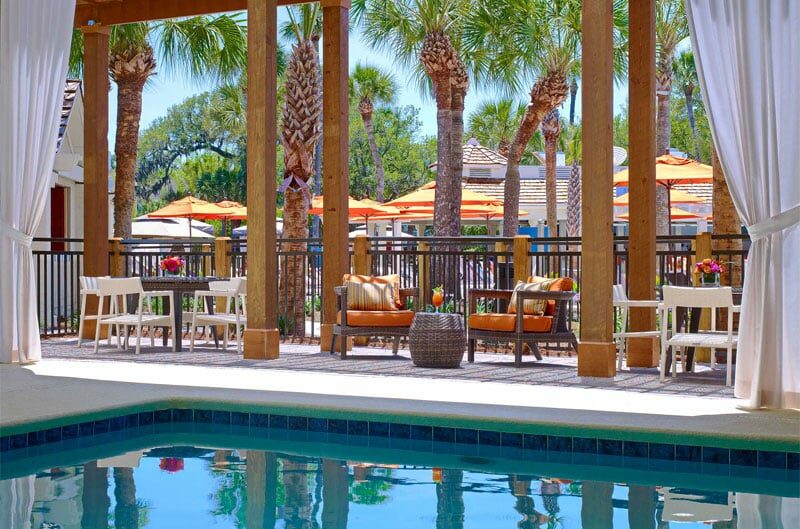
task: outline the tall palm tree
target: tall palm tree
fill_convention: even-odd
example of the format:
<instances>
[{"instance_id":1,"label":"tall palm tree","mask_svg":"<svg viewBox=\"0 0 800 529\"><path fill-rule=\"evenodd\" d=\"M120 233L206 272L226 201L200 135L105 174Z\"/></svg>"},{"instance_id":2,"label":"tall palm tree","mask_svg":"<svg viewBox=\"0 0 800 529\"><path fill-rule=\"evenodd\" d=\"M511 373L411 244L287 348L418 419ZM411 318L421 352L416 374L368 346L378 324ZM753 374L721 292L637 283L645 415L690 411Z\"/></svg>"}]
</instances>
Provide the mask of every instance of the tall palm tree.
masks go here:
<instances>
[{"instance_id":1,"label":"tall palm tree","mask_svg":"<svg viewBox=\"0 0 800 529\"><path fill-rule=\"evenodd\" d=\"M684 99L689 123L693 139L695 159L699 161L700 157L698 134L694 112L694 97L698 84L697 73L693 54L691 50L686 50L678 55L674 63L674 83Z\"/></svg>"},{"instance_id":2,"label":"tall palm tree","mask_svg":"<svg viewBox=\"0 0 800 529\"><path fill-rule=\"evenodd\" d=\"M582 154L581 150L582 143L581 126L570 127L567 137L565 153L566 157L566 163L571 164L571 169L568 186L567 213L567 237L578 237L581 233L581 160Z\"/></svg>"},{"instance_id":3,"label":"tall palm tree","mask_svg":"<svg viewBox=\"0 0 800 529\"><path fill-rule=\"evenodd\" d=\"M688 37L688 27L683 0L659 0L656 4L656 44L657 48L656 69L657 117L656 156L668 153L670 143L671 129L670 100L673 78L673 66L676 49L680 42ZM656 193L656 230L658 235L668 235L670 231L669 206L669 190L664 186L657 186Z\"/></svg>"},{"instance_id":4,"label":"tall palm tree","mask_svg":"<svg viewBox=\"0 0 800 529\"><path fill-rule=\"evenodd\" d=\"M561 124L560 115L558 109L552 109L543 119L541 125L542 131L545 141L545 174L546 196L546 214L550 237L556 237L558 234L557 217L557 194L556 163L558 143L561 132Z\"/></svg>"},{"instance_id":5,"label":"tall palm tree","mask_svg":"<svg viewBox=\"0 0 800 529\"><path fill-rule=\"evenodd\" d=\"M313 174L313 164L316 145L320 139L322 106L321 93L320 63L317 48L321 27L321 10L318 3L286 8L290 18L284 29L290 30L294 40L286 70L284 88L284 100L281 112L281 126L280 137L284 152L284 179L280 189L284 194L284 224L282 237L286 239L304 239L308 237L308 211L311 197L308 181ZM292 254L287 256L280 276L279 287L281 300L304 300L305 286L301 253L307 248L305 242L289 242L282 245L283 250ZM281 307L282 316L290 323L294 336L303 336L305 329L305 309L302 302L289 301L291 306Z\"/></svg>"},{"instance_id":6,"label":"tall palm tree","mask_svg":"<svg viewBox=\"0 0 800 529\"><path fill-rule=\"evenodd\" d=\"M136 500L136 489L133 472L132 468L115 467L113 473L115 486L114 491L116 504L115 508L114 525L115 529L138 529L139 525L139 506Z\"/></svg>"},{"instance_id":7,"label":"tall palm tree","mask_svg":"<svg viewBox=\"0 0 800 529\"><path fill-rule=\"evenodd\" d=\"M712 204L713 224L712 231L714 235L733 235L741 233L741 221L734 204L716 150L712 147L712 170L713 175L712 194ZM734 262L728 266L729 272L721 278L724 284L736 286L741 286L743 262L739 261L734 258ZM741 239L718 239L713 241L714 250L733 251L741 250Z\"/></svg>"},{"instance_id":8,"label":"tall palm tree","mask_svg":"<svg viewBox=\"0 0 800 529\"><path fill-rule=\"evenodd\" d=\"M196 80L210 80L225 81L235 79L246 68L246 21L242 15L194 16L187 19L128 24L112 26L110 39L109 74L117 86L117 121L115 145L116 175L114 203L114 233L116 237L131 238L132 220L135 201L135 174L143 88L157 69L157 54L166 71L180 73ZM73 35L70 57L70 71L72 75L81 75L83 63L83 34L76 30Z\"/></svg>"},{"instance_id":9,"label":"tall palm tree","mask_svg":"<svg viewBox=\"0 0 800 529\"><path fill-rule=\"evenodd\" d=\"M396 81L390 73L383 71L379 67L357 64L350 76L350 90L352 99L358 103L358 111L361 116L367 136L370 150L376 169L376 200L381 203L384 201L384 170L382 160L376 142L372 119L375 103L392 103L398 90Z\"/></svg>"},{"instance_id":10,"label":"tall palm tree","mask_svg":"<svg viewBox=\"0 0 800 529\"><path fill-rule=\"evenodd\" d=\"M503 156L508 157L510 144L516 129L517 125L525 110L524 105L517 103L510 99L501 99L493 101L485 101L474 111L468 116L468 131L470 136L475 138L483 145L495 149Z\"/></svg>"},{"instance_id":11,"label":"tall palm tree","mask_svg":"<svg viewBox=\"0 0 800 529\"><path fill-rule=\"evenodd\" d=\"M503 231L506 236L515 236L518 230L519 192L519 166L526 147L546 114L562 104L569 92L569 76L577 69L580 59L581 15L581 0L484 0L472 11L465 30L465 47L469 50L488 49L494 51L486 62L497 84L512 92L519 90L528 79L534 80L530 93L530 99L510 147L504 187L505 207ZM627 3L623 0L614 0L615 74L621 76L626 71L627 19Z\"/></svg>"},{"instance_id":12,"label":"tall palm tree","mask_svg":"<svg viewBox=\"0 0 800 529\"><path fill-rule=\"evenodd\" d=\"M363 35L371 47L387 51L415 77L424 94L433 93L437 108L437 190L434 208L434 234L444 236L456 236L460 234L460 213L461 191L460 151L463 134L463 101L469 85L468 70L459 53L462 25L472 4L466 0L402 0L390 2L382 0L356 0L353 4L354 17L363 25Z\"/></svg>"}]
</instances>

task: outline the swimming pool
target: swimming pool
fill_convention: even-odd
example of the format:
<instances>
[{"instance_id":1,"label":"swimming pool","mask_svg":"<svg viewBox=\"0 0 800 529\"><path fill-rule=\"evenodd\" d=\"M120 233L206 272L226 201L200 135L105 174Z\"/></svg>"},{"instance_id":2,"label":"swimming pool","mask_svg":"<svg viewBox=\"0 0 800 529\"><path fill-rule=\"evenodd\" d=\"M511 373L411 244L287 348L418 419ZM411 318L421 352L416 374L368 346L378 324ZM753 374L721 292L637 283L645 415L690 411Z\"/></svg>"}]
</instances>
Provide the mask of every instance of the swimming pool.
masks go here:
<instances>
[{"instance_id":1,"label":"swimming pool","mask_svg":"<svg viewBox=\"0 0 800 529\"><path fill-rule=\"evenodd\" d=\"M348 419L204 409L159 409L54 426L3 437L0 468L0 527L47 529L116 527L373 528L497 528L504 527L619 528L708 527L783 529L800 527L800 484L795 453L592 438L559 434L521 433L367 420L354 416Z\"/></svg>"}]
</instances>

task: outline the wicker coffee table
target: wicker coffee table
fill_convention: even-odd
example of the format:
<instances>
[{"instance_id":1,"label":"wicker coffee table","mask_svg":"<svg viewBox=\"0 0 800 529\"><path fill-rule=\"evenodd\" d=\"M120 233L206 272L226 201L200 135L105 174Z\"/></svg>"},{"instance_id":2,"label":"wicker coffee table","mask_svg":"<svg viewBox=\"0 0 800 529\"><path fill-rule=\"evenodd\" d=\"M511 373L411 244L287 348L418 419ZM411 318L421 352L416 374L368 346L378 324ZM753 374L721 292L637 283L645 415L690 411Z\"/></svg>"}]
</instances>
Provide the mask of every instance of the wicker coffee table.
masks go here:
<instances>
[{"instance_id":1,"label":"wicker coffee table","mask_svg":"<svg viewBox=\"0 0 800 529\"><path fill-rule=\"evenodd\" d=\"M460 314L446 313L420 313L416 314L409 331L409 348L413 364L420 367L447 368L459 367L466 347L466 333L463 318Z\"/></svg>"}]
</instances>

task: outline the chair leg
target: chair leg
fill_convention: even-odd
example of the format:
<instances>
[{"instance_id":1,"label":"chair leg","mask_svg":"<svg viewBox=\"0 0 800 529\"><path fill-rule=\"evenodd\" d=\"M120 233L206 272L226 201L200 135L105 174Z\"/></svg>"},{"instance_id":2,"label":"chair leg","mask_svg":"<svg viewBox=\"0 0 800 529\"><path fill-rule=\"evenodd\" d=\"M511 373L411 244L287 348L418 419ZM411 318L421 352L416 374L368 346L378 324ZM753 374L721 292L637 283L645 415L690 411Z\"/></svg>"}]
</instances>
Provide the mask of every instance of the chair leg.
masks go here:
<instances>
[{"instance_id":1,"label":"chair leg","mask_svg":"<svg viewBox=\"0 0 800 529\"><path fill-rule=\"evenodd\" d=\"M472 363L474 362L476 343L476 339L469 339L468 342L468 362Z\"/></svg>"},{"instance_id":2,"label":"chair leg","mask_svg":"<svg viewBox=\"0 0 800 529\"><path fill-rule=\"evenodd\" d=\"M623 367L623 359L625 355L626 349L626 338L622 337L619 342L619 347L617 363L617 371L621 371Z\"/></svg>"},{"instance_id":3,"label":"chair leg","mask_svg":"<svg viewBox=\"0 0 800 529\"><path fill-rule=\"evenodd\" d=\"M393 347L392 351L394 356L397 356L398 354L401 337L400 335L394 337L393 343Z\"/></svg>"},{"instance_id":4,"label":"chair leg","mask_svg":"<svg viewBox=\"0 0 800 529\"><path fill-rule=\"evenodd\" d=\"M82 337L84 326L86 310L86 294L81 294L81 310L79 318L78 340L77 344L80 349L82 342Z\"/></svg>"},{"instance_id":5,"label":"chair leg","mask_svg":"<svg viewBox=\"0 0 800 529\"><path fill-rule=\"evenodd\" d=\"M124 340L124 350L128 350L129 343L130 327L131 326L125 325ZM118 345L118 349L120 349L119 344Z\"/></svg>"},{"instance_id":6,"label":"chair leg","mask_svg":"<svg viewBox=\"0 0 800 529\"><path fill-rule=\"evenodd\" d=\"M670 349L671 359L671 377L675 379L677 372L677 368L678 354L677 350L680 349L681 360L683 364L684 372L685 370L685 351L683 347L674 347Z\"/></svg>"},{"instance_id":7,"label":"chair leg","mask_svg":"<svg viewBox=\"0 0 800 529\"><path fill-rule=\"evenodd\" d=\"M335 342L336 336L334 333L332 336L329 354L332 355L335 353Z\"/></svg>"},{"instance_id":8,"label":"chair leg","mask_svg":"<svg viewBox=\"0 0 800 529\"><path fill-rule=\"evenodd\" d=\"M136 331L136 344L135 353L137 356L140 352L141 340L142 327L141 326L137 326Z\"/></svg>"},{"instance_id":9,"label":"chair leg","mask_svg":"<svg viewBox=\"0 0 800 529\"><path fill-rule=\"evenodd\" d=\"M236 335L237 349L237 353L241 354L242 350L241 331L241 327L238 323L236 326Z\"/></svg>"},{"instance_id":10,"label":"chair leg","mask_svg":"<svg viewBox=\"0 0 800 529\"><path fill-rule=\"evenodd\" d=\"M732 383L732 346L727 347L727 354L726 377L726 385L731 387Z\"/></svg>"},{"instance_id":11,"label":"chair leg","mask_svg":"<svg viewBox=\"0 0 800 529\"><path fill-rule=\"evenodd\" d=\"M666 372L665 374L666 366L666 362L668 351L668 347L665 340L661 340L661 349L659 366L660 376L660 381L664 383Z\"/></svg>"},{"instance_id":12,"label":"chair leg","mask_svg":"<svg viewBox=\"0 0 800 529\"><path fill-rule=\"evenodd\" d=\"M711 349L710 350L710 365L712 370L714 370L716 365L716 353L715 355L716 350L713 348Z\"/></svg>"},{"instance_id":13,"label":"chair leg","mask_svg":"<svg viewBox=\"0 0 800 529\"><path fill-rule=\"evenodd\" d=\"M195 340L196 328L194 323L193 321L190 325L190 353L193 353L194 346L195 344Z\"/></svg>"},{"instance_id":14,"label":"chair leg","mask_svg":"<svg viewBox=\"0 0 800 529\"><path fill-rule=\"evenodd\" d=\"M177 331L175 320L173 317L171 328L173 337L172 350L173 352L177 352L177 340L183 338L178 336Z\"/></svg>"},{"instance_id":15,"label":"chair leg","mask_svg":"<svg viewBox=\"0 0 800 529\"><path fill-rule=\"evenodd\" d=\"M341 349L340 358L342 359L346 359L347 343L347 337L343 334L339 336L339 344ZM335 337L334 335L334 339L335 341Z\"/></svg>"},{"instance_id":16,"label":"chair leg","mask_svg":"<svg viewBox=\"0 0 800 529\"><path fill-rule=\"evenodd\" d=\"M522 361L522 350L523 342L520 340L515 340L515 367L521 367Z\"/></svg>"}]
</instances>

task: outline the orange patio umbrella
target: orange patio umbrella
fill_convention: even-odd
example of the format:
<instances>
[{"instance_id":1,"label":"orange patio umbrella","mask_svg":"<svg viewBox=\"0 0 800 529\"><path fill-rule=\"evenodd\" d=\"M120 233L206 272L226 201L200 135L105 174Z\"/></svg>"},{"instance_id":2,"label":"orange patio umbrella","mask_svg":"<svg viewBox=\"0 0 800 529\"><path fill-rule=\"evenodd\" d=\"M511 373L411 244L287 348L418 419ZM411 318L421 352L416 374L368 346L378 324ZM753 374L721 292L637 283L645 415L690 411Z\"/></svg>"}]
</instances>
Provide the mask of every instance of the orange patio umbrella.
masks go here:
<instances>
[{"instance_id":1,"label":"orange patio umbrella","mask_svg":"<svg viewBox=\"0 0 800 529\"><path fill-rule=\"evenodd\" d=\"M155 218L184 218L204 220L217 219L223 219L229 217L231 213L229 209L189 195L181 199L176 200L164 207L148 214L148 217ZM192 229L189 221L189 237L191 238Z\"/></svg>"},{"instance_id":2,"label":"orange patio umbrella","mask_svg":"<svg viewBox=\"0 0 800 529\"><path fill-rule=\"evenodd\" d=\"M223 219L223 223L226 220L247 220L247 208L240 203L235 201L223 200L224 201L217 202L216 205L224 208L230 212L228 216Z\"/></svg>"},{"instance_id":3,"label":"orange patio umbrella","mask_svg":"<svg viewBox=\"0 0 800 529\"><path fill-rule=\"evenodd\" d=\"M700 219L700 216L688 211L687 211L674 207L670 209L670 220L687 220ZM629 213L627 212L620 215L619 214L619 218L625 221L629 221Z\"/></svg>"},{"instance_id":4,"label":"orange patio umbrella","mask_svg":"<svg viewBox=\"0 0 800 529\"><path fill-rule=\"evenodd\" d=\"M705 201L705 199L687 192L677 189L670 189L670 204L682 204L701 203ZM628 206L630 197L629 193L625 193L613 199L613 206Z\"/></svg>"},{"instance_id":5,"label":"orange patio umbrella","mask_svg":"<svg viewBox=\"0 0 800 529\"><path fill-rule=\"evenodd\" d=\"M433 207L435 203L435 197L436 187L435 182L431 182L408 194L397 198L384 204L385 206L404 207ZM466 205L501 205L502 201L489 196L466 189L462 189L462 196L461 203L462 207Z\"/></svg>"},{"instance_id":6,"label":"orange patio umbrella","mask_svg":"<svg viewBox=\"0 0 800 529\"><path fill-rule=\"evenodd\" d=\"M377 215L396 214L400 213L397 208L386 206L382 204L364 202L348 196L348 214L350 218L361 218L366 221L373 220ZM313 198L309 214L320 215L324 215L324 197L320 195Z\"/></svg>"}]
</instances>

